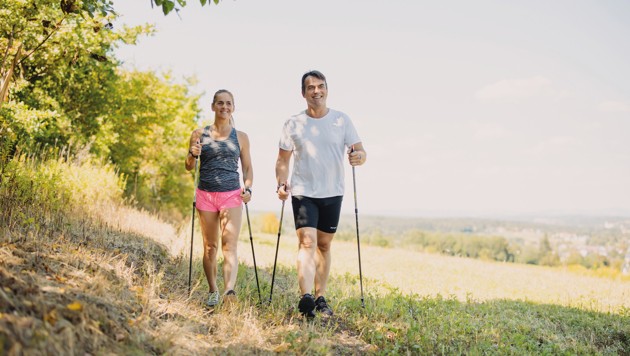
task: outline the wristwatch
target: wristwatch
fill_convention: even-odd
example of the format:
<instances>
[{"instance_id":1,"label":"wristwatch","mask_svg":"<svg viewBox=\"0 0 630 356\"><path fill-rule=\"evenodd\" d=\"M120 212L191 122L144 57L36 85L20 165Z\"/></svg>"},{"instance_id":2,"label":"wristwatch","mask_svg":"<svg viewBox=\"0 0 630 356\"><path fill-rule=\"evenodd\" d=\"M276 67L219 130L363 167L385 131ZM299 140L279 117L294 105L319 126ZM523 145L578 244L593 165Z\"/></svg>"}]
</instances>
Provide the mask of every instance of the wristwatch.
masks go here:
<instances>
[{"instance_id":1,"label":"wristwatch","mask_svg":"<svg viewBox=\"0 0 630 356\"><path fill-rule=\"evenodd\" d=\"M250 187L246 187L244 190L250 193L250 195L252 195L252 191Z\"/></svg>"},{"instance_id":2,"label":"wristwatch","mask_svg":"<svg viewBox=\"0 0 630 356\"><path fill-rule=\"evenodd\" d=\"M192 152L193 151L189 150L188 154L194 158L197 159L198 157L199 156L195 156Z\"/></svg>"}]
</instances>

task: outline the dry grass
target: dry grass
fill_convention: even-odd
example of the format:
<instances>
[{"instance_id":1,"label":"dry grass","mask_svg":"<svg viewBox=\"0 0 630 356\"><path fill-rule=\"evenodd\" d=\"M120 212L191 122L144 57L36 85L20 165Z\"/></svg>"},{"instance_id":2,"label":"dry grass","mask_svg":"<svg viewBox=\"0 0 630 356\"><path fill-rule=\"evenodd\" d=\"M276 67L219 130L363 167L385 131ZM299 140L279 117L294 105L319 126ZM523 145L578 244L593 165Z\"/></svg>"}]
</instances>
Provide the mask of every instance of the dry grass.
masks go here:
<instances>
[{"instance_id":1,"label":"dry grass","mask_svg":"<svg viewBox=\"0 0 630 356\"><path fill-rule=\"evenodd\" d=\"M98 210L91 219L72 222L63 233L17 238L18 233L5 234L0 242L0 280L3 287L0 291L0 349L11 355L34 354L75 354L128 353L189 355L206 354L240 354L245 353L270 354L287 348L284 335L303 327L302 321L291 316L287 322L284 314L260 308L248 293L240 295L238 303L231 308L223 307L208 311L202 305L207 287L201 285L201 268L199 260L195 261L196 279L191 298L186 293L188 259L181 253L191 237L145 213L114 205ZM347 333L341 333L339 345L327 337L321 341L350 352L360 350L366 344L355 337L348 341Z\"/></svg>"},{"instance_id":2,"label":"dry grass","mask_svg":"<svg viewBox=\"0 0 630 356\"><path fill-rule=\"evenodd\" d=\"M281 239L273 302L259 306L254 279L249 233L243 229L239 244L241 263L237 285L238 301L209 311L202 306L208 292L201 265L201 236L196 229L192 294L187 293L190 223L175 228L144 212L137 211L123 204L121 180L111 166L67 161L53 149L48 158L19 154L1 164L0 181L0 354L25 355L167 354L172 355L229 354L257 354L470 353L475 354L498 353L619 353L630 348L629 282L607 278L596 278L556 269L478 261L368 246L362 246L366 309L359 304L358 266L355 243L336 241L333 247L333 266L328 296L336 316L307 323L295 310L298 299L295 265L297 240L288 227ZM263 300L269 296L276 235L253 233Z\"/></svg>"},{"instance_id":3,"label":"dry grass","mask_svg":"<svg viewBox=\"0 0 630 356\"><path fill-rule=\"evenodd\" d=\"M199 259L201 238L197 231L194 268L195 280L192 296L187 296L189 225L178 230L145 213L109 206L109 210L101 209L102 217L87 223L76 223L64 233L51 237L31 236L18 242L3 240L0 249L1 301L5 306L0 318L0 343L8 354L75 354L128 353L189 355L206 354L272 354L277 352L354 354L379 351L355 326L350 326L341 318L322 324L304 323L291 307L298 300L293 268L297 242L292 231L282 234L273 304L262 308L258 305L251 266L251 249L248 232L244 229L239 244L240 259L244 262L239 273L239 300L233 308L221 307L211 312L202 306L206 288ZM363 269L367 299L388 293L388 287L379 282L384 281L406 293L417 293L420 297L451 296L461 301L502 299L523 300L611 312L629 307L630 283L601 278L586 277L560 270L530 266L486 262L368 246L362 246ZM358 285L344 282L346 273L357 274L356 244L336 241L333 252L333 280L337 298L359 299ZM254 233L255 248L264 300L268 296L277 235ZM393 342L397 342L391 325L384 320L365 324L366 330L379 330ZM338 305L340 315L347 306Z\"/></svg>"},{"instance_id":4,"label":"dry grass","mask_svg":"<svg viewBox=\"0 0 630 356\"><path fill-rule=\"evenodd\" d=\"M299 354L355 354L379 352L411 347L402 337L409 321L395 319L388 311L376 311L392 301L408 303L390 291L393 287L435 307L439 315L453 313L453 318L468 318L469 311L459 314L472 301L515 300L574 307L584 310L626 314L630 304L630 283L626 281L589 277L557 269L479 261L362 245L364 285L368 310L357 314L359 291L356 281L358 266L356 244L340 241L334 242L331 295L338 317L325 322L305 323L294 310L298 294L294 268L297 243L293 230L282 234L273 303L262 307L258 304L252 268L251 244L245 224L239 243L240 266L237 304L208 310L202 306L207 290L200 262L201 236L197 229L195 236L194 281L191 297L187 293L188 259L190 224L174 227L146 213L110 201L90 205L92 209L74 212L67 217L51 215L47 221L26 220L3 229L0 238L0 349L10 355L43 354L163 354L173 355L294 353ZM253 233L263 300L268 298L277 235ZM460 330L440 319L434 324L444 330L428 329L422 332L439 340ZM428 343L420 348L429 349L436 341ZM454 300L462 301L463 305L452 304Z\"/></svg>"}]
</instances>

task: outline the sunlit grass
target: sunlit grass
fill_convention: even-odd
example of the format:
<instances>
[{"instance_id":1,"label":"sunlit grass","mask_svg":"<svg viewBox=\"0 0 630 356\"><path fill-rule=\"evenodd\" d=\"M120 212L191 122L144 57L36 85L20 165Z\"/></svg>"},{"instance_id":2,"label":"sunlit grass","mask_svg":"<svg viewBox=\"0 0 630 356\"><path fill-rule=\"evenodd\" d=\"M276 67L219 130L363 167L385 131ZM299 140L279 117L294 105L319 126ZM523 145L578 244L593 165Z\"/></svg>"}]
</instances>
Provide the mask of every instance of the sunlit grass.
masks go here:
<instances>
[{"instance_id":1,"label":"sunlit grass","mask_svg":"<svg viewBox=\"0 0 630 356\"><path fill-rule=\"evenodd\" d=\"M41 162L24 162L4 171L2 185L3 225L0 243L0 351L9 354L272 354L279 353L304 354L624 354L630 347L629 281L585 275L568 270L489 262L368 246L361 246L365 307L361 307L356 243L335 241L333 245L333 263L328 295L336 316L307 322L295 311L299 297L295 264L297 241L293 230L282 233L272 302L268 303L277 235L253 232L262 299L260 304L254 276L249 235L245 223L239 242L238 303L209 310L202 306L208 291L201 265L201 234L195 232L192 294L187 293L190 232L190 221L176 228L145 212L133 210L120 197L115 174L109 167L88 166L84 175L79 168L59 161L51 174L38 172ZM111 195L104 191L87 205L85 195L97 188L84 181L94 174L104 175L95 184L114 182ZM55 205L40 199L51 199Z\"/></svg>"},{"instance_id":2,"label":"sunlit grass","mask_svg":"<svg viewBox=\"0 0 630 356\"><path fill-rule=\"evenodd\" d=\"M594 277L558 268L486 261L424 253L406 250L382 248L371 246L361 246L362 270L364 278L364 289L380 288L373 281L383 282L398 289L403 293L434 297L439 295L443 297L453 297L460 301L465 301L471 298L480 301L499 299L519 300L560 305L604 312L617 312L622 308L630 308L630 281L626 280ZM359 269L356 243L334 241L332 249L332 275L342 275L348 273L358 275ZM268 268L273 265L277 236L258 233L254 236L257 265ZM297 240L294 231L282 235L278 263L287 266L294 266L297 250ZM239 247L239 256L247 265L252 265L251 248L248 236L241 236ZM292 293L297 293L297 287L293 287Z\"/></svg>"}]
</instances>

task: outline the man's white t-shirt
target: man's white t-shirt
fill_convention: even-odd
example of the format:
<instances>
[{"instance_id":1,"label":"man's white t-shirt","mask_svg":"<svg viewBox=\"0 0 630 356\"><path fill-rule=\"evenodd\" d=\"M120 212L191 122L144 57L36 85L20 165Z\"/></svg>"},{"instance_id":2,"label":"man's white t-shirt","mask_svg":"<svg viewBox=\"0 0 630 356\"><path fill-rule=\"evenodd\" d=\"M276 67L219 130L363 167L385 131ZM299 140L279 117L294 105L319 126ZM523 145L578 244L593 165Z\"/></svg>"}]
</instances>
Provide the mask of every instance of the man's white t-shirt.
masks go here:
<instances>
[{"instance_id":1,"label":"man's white t-shirt","mask_svg":"<svg viewBox=\"0 0 630 356\"><path fill-rule=\"evenodd\" d=\"M344 195L344 165L347 148L361 141L352 122L346 114L329 108L328 113L323 117L318 119L310 117L304 111L288 119L284 124L279 144L281 149L293 152L294 163L290 183L292 195L301 195L313 198L323 198Z\"/></svg>"}]
</instances>

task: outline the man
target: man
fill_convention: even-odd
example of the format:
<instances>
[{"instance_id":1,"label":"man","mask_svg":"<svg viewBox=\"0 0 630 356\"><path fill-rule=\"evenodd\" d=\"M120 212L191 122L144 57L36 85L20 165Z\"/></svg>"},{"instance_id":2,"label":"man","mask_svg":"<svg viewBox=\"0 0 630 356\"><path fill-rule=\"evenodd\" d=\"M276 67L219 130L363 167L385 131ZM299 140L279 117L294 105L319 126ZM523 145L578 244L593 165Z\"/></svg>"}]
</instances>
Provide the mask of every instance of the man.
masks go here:
<instances>
[{"instance_id":1,"label":"man","mask_svg":"<svg viewBox=\"0 0 630 356\"><path fill-rule=\"evenodd\" d=\"M291 193L295 225L299 243L297 262L298 280L301 297L298 306L299 312L310 318L315 317L315 310L325 316L331 316L333 312L325 298L331 262L331 244L338 225L344 190L344 156L347 150L349 163L353 166L362 165L366 160L366 153L354 126L347 115L326 106L328 90L325 76L320 71L309 71L302 76L302 94L307 104L306 110L288 119L284 125L279 144L279 150L276 166L277 191L279 199L285 201ZM290 185L287 181L289 173L289 165L292 155L294 159Z\"/></svg>"}]
</instances>

